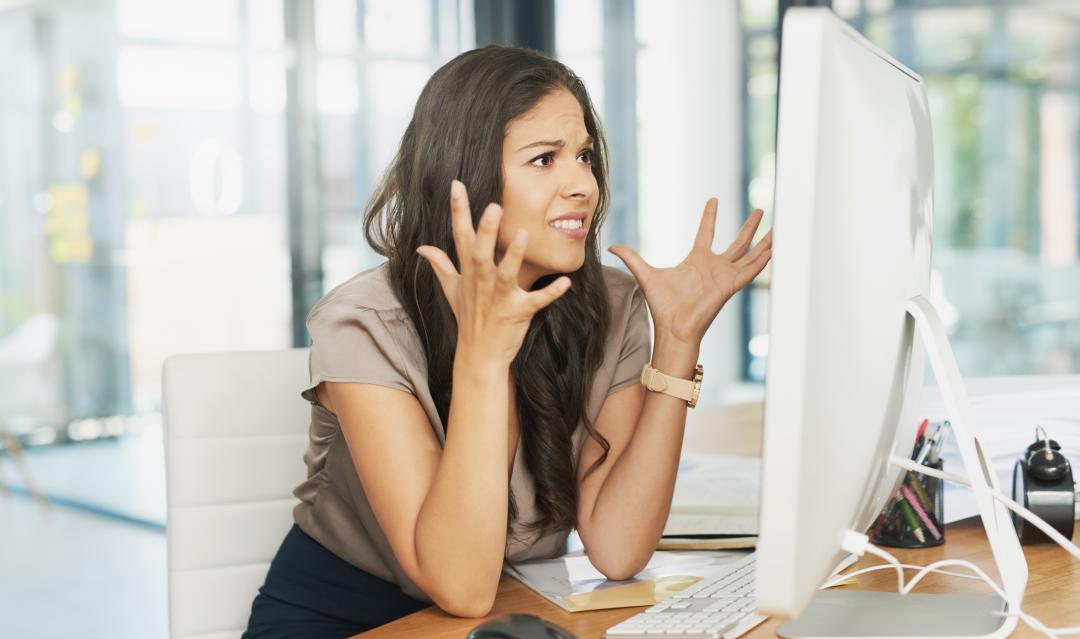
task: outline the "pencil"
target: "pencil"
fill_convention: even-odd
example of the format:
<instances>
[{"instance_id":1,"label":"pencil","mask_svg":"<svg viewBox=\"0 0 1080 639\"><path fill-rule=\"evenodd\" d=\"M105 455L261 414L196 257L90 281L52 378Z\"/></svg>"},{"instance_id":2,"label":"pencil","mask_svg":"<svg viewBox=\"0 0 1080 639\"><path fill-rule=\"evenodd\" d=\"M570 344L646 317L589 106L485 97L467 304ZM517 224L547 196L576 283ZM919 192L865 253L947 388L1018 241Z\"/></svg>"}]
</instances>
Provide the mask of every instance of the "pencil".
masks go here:
<instances>
[{"instance_id":1,"label":"pencil","mask_svg":"<svg viewBox=\"0 0 1080 639\"><path fill-rule=\"evenodd\" d=\"M905 499L910 505L934 538L936 540L941 538L941 534L920 505L911 490L906 485L902 484L901 489Z\"/></svg>"},{"instance_id":2,"label":"pencil","mask_svg":"<svg viewBox=\"0 0 1080 639\"><path fill-rule=\"evenodd\" d=\"M921 545L927 541L918 517L907 500L903 499L897 502L904 517L913 534Z\"/></svg>"}]
</instances>

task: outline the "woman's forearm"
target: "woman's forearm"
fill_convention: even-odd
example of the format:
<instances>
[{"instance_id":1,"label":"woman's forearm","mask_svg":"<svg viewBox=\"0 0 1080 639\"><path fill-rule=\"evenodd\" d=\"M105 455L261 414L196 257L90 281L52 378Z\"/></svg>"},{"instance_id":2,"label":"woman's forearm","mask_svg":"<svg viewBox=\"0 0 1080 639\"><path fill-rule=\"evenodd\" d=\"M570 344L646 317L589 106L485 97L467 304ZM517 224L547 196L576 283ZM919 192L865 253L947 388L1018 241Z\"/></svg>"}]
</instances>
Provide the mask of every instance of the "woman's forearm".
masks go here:
<instances>
[{"instance_id":1,"label":"woman's forearm","mask_svg":"<svg viewBox=\"0 0 1080 639\"><path fill-rule=\"evenodd\" d=\"M470 366L464 357L455 362L453 390L442 457L432 485L418 515L415 534L417 560L429 588L441 594L444 601L456 602L448 612L470 616L485 615L495 597L505 552L508 498L508 367Z\"/></svg>"},{"instance_id":2,"label":"woman's forearm","mask_svg":"<svg viewBox=\"0 0 1080 639\"><path fill-rule=\"evenodd\" d=\"M591 536L604 541L590 546L590 561L611 578L627 578L642 570L656 548L669 514L683 439L687 409L686 401L656 392L647 392L633 436L615 463L599 491L591 517ZM699 345L663 340L659 336L653 354L652 366L667 374L684 379L693 377L699 350Z\"/></svg>"}]
</instances>

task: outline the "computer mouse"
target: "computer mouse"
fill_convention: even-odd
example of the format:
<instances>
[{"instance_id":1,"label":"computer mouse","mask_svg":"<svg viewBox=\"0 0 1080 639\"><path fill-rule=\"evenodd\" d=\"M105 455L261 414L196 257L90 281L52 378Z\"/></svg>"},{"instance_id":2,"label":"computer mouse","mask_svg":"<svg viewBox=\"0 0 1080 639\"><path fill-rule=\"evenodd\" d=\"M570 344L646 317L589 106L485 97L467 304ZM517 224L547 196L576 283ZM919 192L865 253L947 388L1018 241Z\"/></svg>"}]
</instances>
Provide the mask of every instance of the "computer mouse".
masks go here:
<instances>
[{"instance_id":1,"label":"computer mouse","mask_svg":"<svg viewBox=\"0 0 1080 639\"><path fill-rule=\"evenodd\" d=\"M552 622L531 614L513 613L492 619L477 626L469 633L467 639L577 639L575 635Z\"/></svg>"}]
</instances>

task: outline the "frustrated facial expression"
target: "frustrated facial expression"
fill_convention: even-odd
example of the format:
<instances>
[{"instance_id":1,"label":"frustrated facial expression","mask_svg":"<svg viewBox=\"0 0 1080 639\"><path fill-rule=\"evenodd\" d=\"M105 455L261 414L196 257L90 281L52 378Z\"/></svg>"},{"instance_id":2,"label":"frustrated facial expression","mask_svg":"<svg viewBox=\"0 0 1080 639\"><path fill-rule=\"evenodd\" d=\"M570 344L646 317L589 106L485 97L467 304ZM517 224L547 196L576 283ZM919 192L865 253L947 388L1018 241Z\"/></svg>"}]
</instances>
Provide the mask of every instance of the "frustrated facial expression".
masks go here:
<instances>
[{"instance_id":1,"label":"frustrated facial expression","mask_svg":"<svg viewBox=\"0 0 1080 639\"><path fill-rule=\"evenodd\" d=\"M518 229L528 230L528 242L519 276L519 285L527 291L537 279L548 274L574 272L585 263L585 242L598 202L598 184L592 170L593 140L586 128L580 103L568 90L560 89L544 97L530 110L509 123L503 143L503 214L496 245L500 258L513 240Z\"/></svg>"}]
</instances>

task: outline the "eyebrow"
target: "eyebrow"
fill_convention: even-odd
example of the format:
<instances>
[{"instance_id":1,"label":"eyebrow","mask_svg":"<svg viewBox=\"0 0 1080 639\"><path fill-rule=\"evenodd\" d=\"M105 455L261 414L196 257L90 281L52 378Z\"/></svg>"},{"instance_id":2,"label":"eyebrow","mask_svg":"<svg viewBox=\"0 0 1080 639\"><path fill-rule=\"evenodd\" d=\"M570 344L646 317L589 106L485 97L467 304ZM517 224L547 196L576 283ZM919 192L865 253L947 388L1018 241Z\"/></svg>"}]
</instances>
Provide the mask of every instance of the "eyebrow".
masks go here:
<instances>
[{"instance_id":1,"label":"eyebrow","mask_svg":"<svg viewBox=\"0 0 1080 639\"><path fill-rule=\"evenodd\" d=\"M517 152L536 147L549 147L547 146L562 148L565 144L565 140L559 139L558 140L536 141L519 148L516 152ZM586 137L583 146L593 144L594 140L591 135Z\"/></svg>"}]
</instances>

